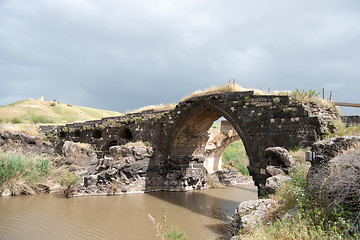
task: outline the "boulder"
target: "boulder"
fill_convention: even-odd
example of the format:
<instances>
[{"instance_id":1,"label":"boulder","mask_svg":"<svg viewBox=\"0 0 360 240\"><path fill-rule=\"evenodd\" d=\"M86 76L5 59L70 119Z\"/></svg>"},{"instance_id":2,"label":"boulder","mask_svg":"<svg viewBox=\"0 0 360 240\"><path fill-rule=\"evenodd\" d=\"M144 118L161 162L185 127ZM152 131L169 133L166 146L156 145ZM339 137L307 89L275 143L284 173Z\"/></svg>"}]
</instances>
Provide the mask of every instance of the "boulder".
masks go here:
<instances>
[{"instance_id":1,"label":"boulder","mask_svg":"<svg viewBox=\"0 0 360 240\"><path fill-rule=\"evenodd\" d=\"M277 201L270 199L261 199L255 200L247 201L240 203L238 207L235 211L233 222L235 233L242 229L245 230L250 230L259 225L263 225L266 217L272 209L277 209L278 205Z\"/></svg>"},{"instance_id":2,"label":"boulder","mask_svg":"<svg viewBox=\"0 0 360 240\"><path fill-rule=\"evenodd\" d=\"M216 172L212 174L218 178L218 182L216 179L215 181L220 183L221 184L227 186L236 186L242 184L246 184L253 181L248 177L244 176L237 172L233 170L217 170Z\"/></svg>"},{"instance_id":3,"label":"boulder","mask_svg":"<svg viewBox=\"0 0 360 240\"><path fill-rule=\"evenodd\" d=\"M65 157L64 162L69 165L79 166L80 167L89 168L89 167L97 162L97 156L93 149L90 146L90 145L71 142L72 141L65 141L63 145L63 146L62 150Z\"/></svg>"},{"instance_id":4,"label":"boulder","mask_svg":"<svg viewBox=\"0 0 360 240\"><path fill-rule=\"evenodd\" d=\"M6 197L7 196L11 196L12 193L11 192L9 189L5 189L2 193L1 191L1 196Z\"/></svg>"},{"instance_id":5,"label":"boulder","mask_svg":"<svg viewBox=\"0 0 360 240\"><path fill-rule=\"evenodd\" d=\"M285 148L279 147L270 147L266 149L264 153L265 159L266 157L268 161L268 165L277 166L284 168L290 168L294 166L295 165L295 161L289 152Z\"/></svg>"},{"instance_id":6,"label":"boulder","mask_svg":"<svg viewBox=\"0 0 360 240\"><path fill-rule=\"evenodd\" d=\"M277 188L281 186L282 184L290 181L291 179L290 177L282 175L277 175L267 178L264 190L265 190L266 194L273 194L275 193Z\"/></svg>"},{"instance_id":7,"label":"boulder","mask_svg":"<svg viewBox=\"0 0 360 240\"><path fill-rule=\"evenodd\" d=\"M282 171L281 167L278 167L269 165L266 167L266 171L272 176L275 176L281 174L285 174L283 170Z\"/></svg>"}]
</instances>

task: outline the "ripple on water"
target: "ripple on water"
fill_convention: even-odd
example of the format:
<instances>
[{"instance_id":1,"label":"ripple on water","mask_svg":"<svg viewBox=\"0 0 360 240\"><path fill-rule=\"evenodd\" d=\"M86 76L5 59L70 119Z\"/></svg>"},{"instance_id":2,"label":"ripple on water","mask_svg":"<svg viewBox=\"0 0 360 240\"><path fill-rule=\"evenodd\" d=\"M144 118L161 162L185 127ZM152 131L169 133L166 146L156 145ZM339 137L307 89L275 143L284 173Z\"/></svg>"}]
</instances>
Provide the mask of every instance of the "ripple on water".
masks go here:
<instances>
[{"instance_id":1,"label":"ripple on water","mask_svg":"<svg viewBox=\"0 0 360 240\"><path fill-rule=\"evenodd\" d=\"M161 224L163 217L162 207L167 210L167 222L171 225L176 225L187 234L188 239L228 239L231 229L228 224L228 216L232 216L234 210L240 201L256 199L257 192L255 187L244 185L244 189L239 188L213 189L206 191L184 192L161 192L145 194L134 194L110 197L87 197L67 199L61 195L47 194L32 196L25 196L5 198L0 198L0 233L1 239L9 239L14 240L31 239L70 239L155 239L156 232L155 228L148 218L148 212Z\"/></svg>"}]
</instances>

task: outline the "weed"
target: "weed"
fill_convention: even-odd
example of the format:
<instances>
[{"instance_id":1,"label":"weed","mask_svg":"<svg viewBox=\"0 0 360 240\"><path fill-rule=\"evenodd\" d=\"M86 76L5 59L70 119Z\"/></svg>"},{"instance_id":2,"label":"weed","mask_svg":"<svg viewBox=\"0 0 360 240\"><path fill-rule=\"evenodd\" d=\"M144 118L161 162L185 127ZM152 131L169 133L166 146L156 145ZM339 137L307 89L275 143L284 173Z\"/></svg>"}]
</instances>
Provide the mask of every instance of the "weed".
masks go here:
<instances>
[{"instance_id":1,"label":"weed","mask_svg":"<svg viewBox=\"0 0 360 240\"><path fill-rule=\"evenodd\" d=\"M238 108L239 107L243 107L244 105L244 101L243 100L239 100L237 103Z\"/></svg>"},{"instance_id":2,"label":"weed","mask_svg":"<svg viewBox=\"0 0 360 240\"><path fill-rule=\"evenodd\" d=\"M92 130L92 127L88 125L84 126L82 128L83 131L88 131Z\"/></svg>"},{"instance_id":3,"label":"weed","mask_svg":"<svg viewBox=\"0 0 360 240\"><path fill-rule=\"evenodd\" d=\"M80 178L81 177L76 176L73 174L69 172L67 172L63 177L60 182L61 186L65 188L64 190L65 196L71 198L74 190L74 186L79 182Z\"/></svg>"},{"instance_id":4,"label":"weed","mask_svg":"<svg viewBox=\"0 0 360 240\"><path fill-rule=\"evenodd\" d=\"M186 238L185 233L180 230L177 226L172 226L174 225L169 226L167 222L167 211L165 207L162 207L163 216L162 217L162 223L156 221L151 215L152 214L148 214L148 218L153 224L156 230L156 235L154 236L162 240L186 240Z\"/></svg>"},{"instance_id":5,"label":"weed","mask_svg":"<svg viewBox=\"0 0 360 240\"><path fill-rule=\"evenodd\" d=\"M275 105L277 105L281 102L279 97L276 97L272 100Z\"/></svg>"}]
</instances>

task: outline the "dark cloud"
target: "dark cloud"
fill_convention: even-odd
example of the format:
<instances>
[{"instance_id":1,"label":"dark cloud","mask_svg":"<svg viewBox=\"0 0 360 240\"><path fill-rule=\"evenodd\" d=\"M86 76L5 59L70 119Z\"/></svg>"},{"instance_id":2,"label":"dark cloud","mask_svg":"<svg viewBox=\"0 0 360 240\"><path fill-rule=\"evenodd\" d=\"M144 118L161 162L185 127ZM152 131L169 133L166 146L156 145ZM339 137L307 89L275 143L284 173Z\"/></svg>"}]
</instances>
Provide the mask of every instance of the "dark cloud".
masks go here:
<instances>
[{"instance_id":1,"label":"dark cloud","mask_svg":"<svg viewBox=\"0 0 360 240\"><path fill-rule=\"evenodd\" d=\"M150 104L174 102L196 90L226 83L229 78L235 78L238 83L246 87L278 90L309 89L332 91L335 101L358 102L360 51L360 4L358 0L340 1L327 0L313 1L214 1L171 1L159 0L150 2L145 0L129 1L61 0L46 1L42 0L3 0L0 5L0 106L25 98L37 98L43 94L47 100L56 99L68 103L124 112Z\"/></svg>"}]
</instances>

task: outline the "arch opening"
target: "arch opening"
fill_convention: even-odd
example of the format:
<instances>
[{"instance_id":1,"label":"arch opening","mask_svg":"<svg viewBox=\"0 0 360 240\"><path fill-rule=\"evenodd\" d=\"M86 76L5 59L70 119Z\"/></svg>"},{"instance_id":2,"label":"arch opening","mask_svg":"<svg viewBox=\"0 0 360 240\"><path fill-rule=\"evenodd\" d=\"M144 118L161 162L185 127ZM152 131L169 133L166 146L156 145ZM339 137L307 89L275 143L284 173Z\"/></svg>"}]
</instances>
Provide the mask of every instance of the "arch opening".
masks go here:
<instances>
[{"instance_id":1,"label":"arch opening","mask_svg":"<svg viewBox=\"0 0 360 240\"><path fill-rule=\"evenodd\" d=\"M102 147L102 151L105 152L107 152L108 154L110 147L112 147L118 145L118 141L116 140L112 140L108 142Z\"/></svg>"},{"instance_id":2,"label":"arch opening","mask_svg":"<svg viewBox=\"0 0 360 240\"><path fill-rule=\"evenodd\" d=\"M74 136L76 137L80 137L81 135L81 131L78 129L77 128L74 132Z\"/></svg>"},{"instance_id":3,"label":"arch opening","mask_svg":"<svg viewBox=\"0 0 360 240\"><path fill-rule=\"evenodd\" d=\"M119 130L119 138L129 139L129 140L133 138L132 132L131 132L129 128L123 127Z\"/></svg>"},{"instance_id":4,"label":"arch opening","mask_svg":"<svg viewBox=\"0 0 360 240\"><path fill-rule=\"evenodd\" d=\"M210 136L206 146L206 158L204 164L205 167L209 173L214 172L218 170L225 169L234 170L240 172L244 175L249 175L247 168L249 164L249 159L246 152L244 145L240 137L233 127L225 118L220 118L221 122L216 121L209 130Z\"/></svg>"},{"instance_id":5,"label":"arch opening","mask_svg":"<svg viewBox=\"0 0 360 240\"><path fill-rule=\"evenodd\" d=\"M170 140L169 155L169 165L197 164L198 167L201 163L206 168L208 172L213 172L222 168L222 156L226 148L233 142L240 139L242 134L239 126L229 121L224 121L221 133L221 124L219 120L231 118L227 113L215 108L206 106L199 109L190 110L187 115L173 135L172 140ZM214 126L217 127L218 135L217 139L212 136L212 132L214 132ZM246 147L246 146L244 148L246 157ZM246 144L244 140L244 146Z\"/></svg>"},{"instance_id":6,"label":"arch opening","mask_svg":"<svg viewBox=\"0 0 360 240\"><path fill-rule=\"evenodd\" d=\"M61 138L65 138L66 136L65 132L64 131L60 131L59 136Z\"/></svg>"},{"instance_id":7,"label":"arch opening","mask_svg":"<svg viewBox=\"0 0 360 240\"><path fill-rule=\"evenodd\" d=\"M102 133L99 129L95 129L94 131L93 129L92 136L93 138L98 139L102 137Z\"/></svg>"}]
</instances>

